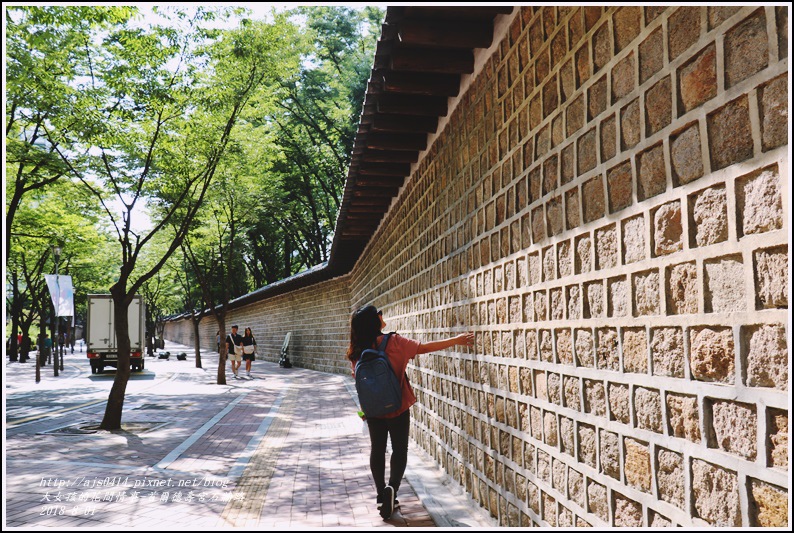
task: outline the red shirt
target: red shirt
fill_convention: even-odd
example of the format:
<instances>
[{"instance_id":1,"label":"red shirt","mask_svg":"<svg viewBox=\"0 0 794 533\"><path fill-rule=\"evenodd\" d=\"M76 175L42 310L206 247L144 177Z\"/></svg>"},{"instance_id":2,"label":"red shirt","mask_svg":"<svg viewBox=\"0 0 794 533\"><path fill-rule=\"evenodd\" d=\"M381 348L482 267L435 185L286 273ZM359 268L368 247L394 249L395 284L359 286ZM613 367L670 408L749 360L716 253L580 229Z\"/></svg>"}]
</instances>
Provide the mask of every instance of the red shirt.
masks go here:
<instances>
[{"instance_id":1,"label":"red shirt","mask_svg":"<svg viewBox=\"0 0 794 533\"><path fill-rule=\"evenodd\" d=\"M406 369L409 361L417 355L421 343L417 341L403 337L397 334L392 334L390 337L386 347L386 353L393 370L399 378L401 388L402 400L400 408L393 413L385 415L380 418L393 418L398 416L405 412L416 402L416 398L412 389L406 377ZM383 336L379 336L375 343L379 345L382 340ZM351 362L354 378L355 376L355 363Z\"/></svg>"}]
</instances>

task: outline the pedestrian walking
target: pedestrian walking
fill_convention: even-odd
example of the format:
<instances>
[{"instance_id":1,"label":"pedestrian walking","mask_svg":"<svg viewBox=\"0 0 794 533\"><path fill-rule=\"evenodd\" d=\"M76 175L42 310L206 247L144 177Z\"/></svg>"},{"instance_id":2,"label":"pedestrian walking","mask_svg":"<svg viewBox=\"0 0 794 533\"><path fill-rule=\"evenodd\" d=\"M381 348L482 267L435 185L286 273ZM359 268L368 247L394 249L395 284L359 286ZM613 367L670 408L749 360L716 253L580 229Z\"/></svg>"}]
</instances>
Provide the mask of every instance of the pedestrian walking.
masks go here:
<instances>
[{"instance_id":1,"label":"pedestrian walking","mask_svg":"<svg viewBox=\"0 0 794 533\"><path fill-rule=\"evenodd\" d=\"M403 337L395 333L390 334L385 350L390 364L400 383L401 393L401 405L395 412L376 418L366 417L371 444L370 467L376 488L376 500L382 519L389 519L398 503L396 497L407 463L408 443L410 423L410 407L417 401L405 373L409 361L417 355L441 350L457 345L470 346L474 344L474 333L468 332L454 337L425 343ZM368 305L358 309L351 318L351 335L347 356L352 365L354 378L356 364L360 359L362 351L371 348L378 348L383 338L383 330L386 325L381 312L374 305ZM385 479L385 457L388 439L390 439L392 451L388 484Z\"/></svg>"},{"instance_id":2,"label":"pedestrian walking","mask_svg":"<svg viewBox=\"0 0 794 533\"><path fill-rule=\"evenodd\" d=\"M239 379L238 372L241 365L243 348L242 347L242 336L238 334L238 325L232 325L231 332L226 338L228 356L231 363L232 371L235 379Z\"/></svg>"},{"instance_id":3,"label":"pedestrian walking","mask_svg":"<svg viewBox=\"0 0 794 533\"><path fill-rule=\"evenodd\" d=\"M257 344L250 327L246 327L244 333L242 340L243 349L243 353L242 357L245 362L246 377L250 379L252 378L250 371L251 371L252 361L255 361L255 356Z\"/></svg>"}]
</instances>

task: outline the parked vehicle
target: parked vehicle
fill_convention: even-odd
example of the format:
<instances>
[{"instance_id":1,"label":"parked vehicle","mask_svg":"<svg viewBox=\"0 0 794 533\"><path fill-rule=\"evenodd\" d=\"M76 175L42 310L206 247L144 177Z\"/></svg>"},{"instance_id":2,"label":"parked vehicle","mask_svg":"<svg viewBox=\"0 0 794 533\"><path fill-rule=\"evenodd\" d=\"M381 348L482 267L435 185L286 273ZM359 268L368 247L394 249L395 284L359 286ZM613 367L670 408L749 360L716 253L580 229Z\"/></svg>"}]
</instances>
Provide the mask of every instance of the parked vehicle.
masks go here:
<instances>
[{"instance_id":1,"label":"parked vehicle","mask_svg":"<svg viewBox=\"0 0 794 533\"><path fill-rule=\"evenodd\" d=\"M86 331L87 356L90 361L93 374L102 373L106 366L118 368L118 351L115 331L114 306L111 294L92 294L87 297L88 305ZM140 371L144 370L145 330L145 305L140 295L135 295L128 309L128 316L130 343L130 366L133 371Z\"/></svg>"}]
</instances>

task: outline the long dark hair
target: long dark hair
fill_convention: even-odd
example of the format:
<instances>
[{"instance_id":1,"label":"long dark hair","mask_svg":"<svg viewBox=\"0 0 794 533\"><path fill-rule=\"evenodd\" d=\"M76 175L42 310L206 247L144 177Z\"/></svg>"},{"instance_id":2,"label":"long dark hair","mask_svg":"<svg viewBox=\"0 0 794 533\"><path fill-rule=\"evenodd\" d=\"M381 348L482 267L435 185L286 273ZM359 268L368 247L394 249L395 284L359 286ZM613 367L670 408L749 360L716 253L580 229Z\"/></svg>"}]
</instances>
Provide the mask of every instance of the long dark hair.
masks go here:
<instances>
[{"instance_id":1,"label":"long dark hair","mask_svg":"<svg viewBox=\"0 0 794 533\"><path fill-rule=\"evenodd\" d=\"M381 328L380 314L376 307L372 305L368 305L358 309L353 315L351 319L351 326L350 343L347 352L347 358L352 362L356 362L360 357L363 350L373 347L378 336L382 335Z\"/></svg>"}]
</instances>

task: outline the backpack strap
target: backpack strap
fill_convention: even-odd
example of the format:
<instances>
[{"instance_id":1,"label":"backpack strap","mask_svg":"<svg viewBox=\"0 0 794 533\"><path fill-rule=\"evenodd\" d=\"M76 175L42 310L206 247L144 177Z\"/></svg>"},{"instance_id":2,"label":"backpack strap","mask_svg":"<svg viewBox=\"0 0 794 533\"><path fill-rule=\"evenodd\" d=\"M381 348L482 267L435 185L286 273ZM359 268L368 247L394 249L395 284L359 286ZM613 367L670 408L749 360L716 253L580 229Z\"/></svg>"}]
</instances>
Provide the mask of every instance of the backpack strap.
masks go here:
<instances>
[{"instance_id":1,"label":"backpack strap","mask_svg":"<svg viewBox=\"0 0 794 533\"><path fill-rule=\"evenodd\" d=\"M389 333L384 335L382 340L378 348L379 351L385 351L386 346L391 335L391 333Z\"/></svg>"}]
</instances>

